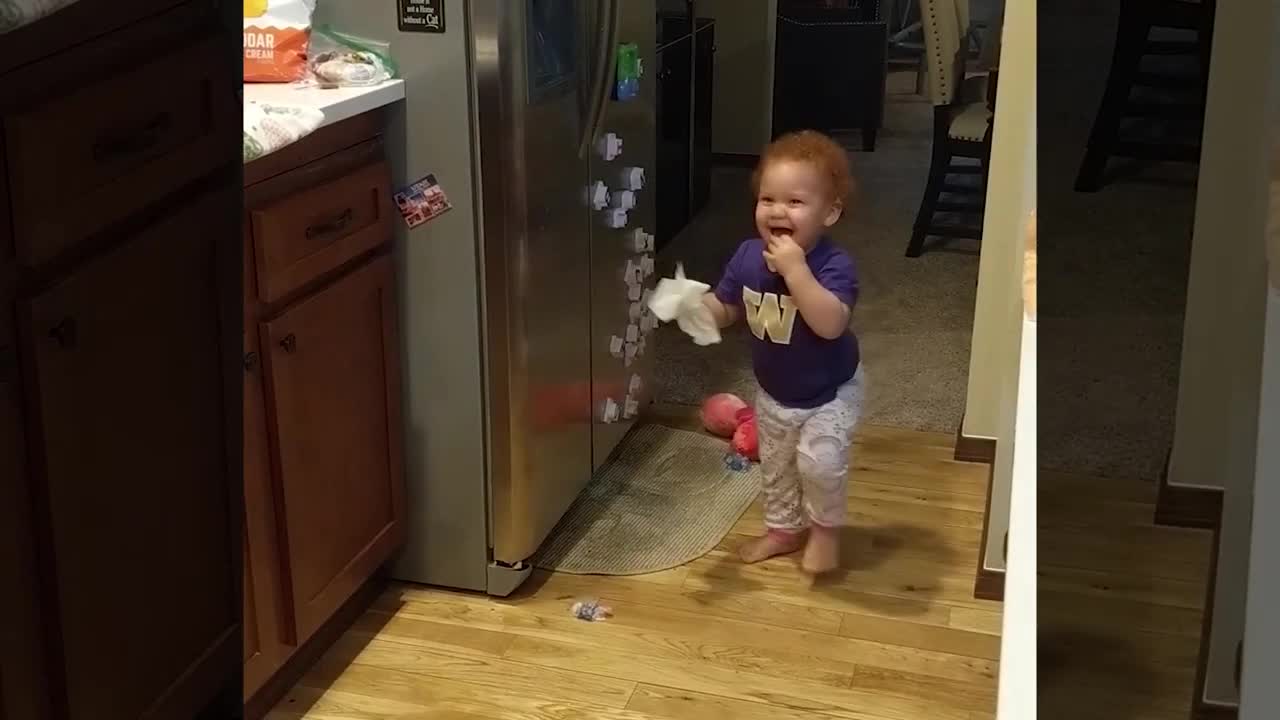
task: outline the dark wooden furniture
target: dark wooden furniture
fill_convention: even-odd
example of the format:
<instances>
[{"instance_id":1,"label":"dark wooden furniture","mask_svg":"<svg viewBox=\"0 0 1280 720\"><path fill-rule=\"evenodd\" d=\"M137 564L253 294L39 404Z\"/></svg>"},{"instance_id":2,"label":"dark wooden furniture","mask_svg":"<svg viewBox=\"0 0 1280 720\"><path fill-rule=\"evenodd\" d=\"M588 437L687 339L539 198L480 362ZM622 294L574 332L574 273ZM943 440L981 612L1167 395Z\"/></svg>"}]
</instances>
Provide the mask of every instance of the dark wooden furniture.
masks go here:
<instances>
[{"instance_id":1,"label":"dark wooden furniture","mask_svg":"<svg viewBox=\"0 0 1280 720\"><path fill-rule=\"evenodd\" d=\"M243 233L244 315L243 395L244 399L244 695L252 716L268 709L310 659L301 652L405 541L400 365L394 266L390 251L394 213L388 164L382 146L383 115L376 110L331 126L245 166Z\"/></svg>"},{"instance_id":2,"label":"dark wooden furniture","mask_svg":"<svg viewBox=\"0 0 1280 720\"><path fill-rule=\"evenodd\" d=\"M1206 96L1216 0L1122 0L1112 61L1106 85L1075 186L1079 192L1095 192L1102 187L1108 161L1117 156L1157 162L1197 163ZM1179 57L1191 59L1192 73L1143 68L1144 57L1159 61ZM1152 39L1152 31L1160 28L1194 32L1194 40Z\"/></svg>"},{"instance_id":3,"label":"dark wooden furniture","mask_svg":"<svg viewBox=\"0 0 1280 720\"><path fill-rule=\"evenodd\" d=\"M0 42L0 340L0 587L5 588L0 633L0 671L4 684L0 716L17 719L131 720L194 717L238 692L240 639L238 414L233 363L239 354L235 231L239 68L224 51L236 45L225 19L211 3L146 0L122 6L105 0L84 0L65 11L5 35Z\"/></svg>"},{"instance_id":4,"label":"dark wooden furniture","mask_svg":"<svg viewBox=\"0 0 1280 720\"><path fill-rule=\"evenodd\" d=\"M873 151L884 114L888 55L888 26L879 16L879 5L873 0L847 0L843 2L821 2L813 0L779 0L776 22L774 85L772 105L774 136L801 129L812 129L832 133L861 130L863 151Z\"/></svg>"},{"instance_id":5,"label":"dark wooden furniture","mask_svg":"<svg viewBox=\"0 0 1280 720\"><path fill-rule=\"evenodd\" d=\"M687 13L663 12L658 17L659 39L656 99L657 137L656 142L657 184L655 189L658 198L655 237L656 249L661 249L684 228L706 205L710 198L715 47L715 23L712 19L698 18L692 23L692 2Z\"/></svg>"},{"instance_id":6,"label":"dark wooden furniture","mask_svg":"<svg viewBox=\"0 0 1280 720\"><path fill-rule=\"evenodd\" d=\"M689 174L689 189L690 219L697 216L709 203L711 191L711 172L713 161L713 114L716 46L716 26L714 20L698 17L694 35L691 128Z\"/></svg>"},{"instance_id":7,"label":"dark wooden furniture","mask_svg":"<svg viewBox=\"0 0 1280 720\"><path fill-rule=\"evenodd\" d=\"M989 75L968 76L966 70L970 49L970 34L962 27L954 0L922 0L922 25L929 71L927 80L928 96L934 110L931 164L927 181L905 254L910 258L923 254L926 238L932 236L981 240L993 128L995 94L993 77ZM969 181L957 181L958 176L967 177Z\"/></svg>"},{"instance_id":8,"label":"dark wooden furniture","mask_svg":"<svg viewBox=\"0 0 1280 720\"><path fill-rule=\"evenodd\" d=\"M389 170L381 147L382 116L372 112L320 130L298 143L243 167L237 130L241 77L232 5L200 2L82 0L65 11L3 37L0 49L0 352L0 588L0 717L27 720L156 720L233 717L250 697L261 705L323 643L356 600L367 601L376 571L404 540L401 417Z\"/></svg>"}]
</instances>

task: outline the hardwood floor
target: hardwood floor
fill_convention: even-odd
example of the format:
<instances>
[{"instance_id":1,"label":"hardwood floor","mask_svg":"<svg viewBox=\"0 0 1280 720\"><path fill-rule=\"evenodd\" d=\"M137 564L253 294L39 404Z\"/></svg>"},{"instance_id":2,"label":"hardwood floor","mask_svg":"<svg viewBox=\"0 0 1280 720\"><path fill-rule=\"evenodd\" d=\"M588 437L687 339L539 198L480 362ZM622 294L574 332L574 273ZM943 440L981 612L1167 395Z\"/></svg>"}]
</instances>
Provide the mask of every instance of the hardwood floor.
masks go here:
<instances>
[{"instance_id":1,"label":"hardwood floor","mask_svg":"<svg viewBox=\"0 0 1280 720\"><path fill-rule=\"evenodd\" d=\"M1130 480L1085 478L1041 471L1039 478L1039 719L1050 720L1106 717L1110 720L1188 720L1190 712L1212 542L1211 531L1154 526L1155 483Z\"/></svg>"},{"instance_id":2,"label":"hardwood floor","mask_svg":"<svg viewBox=\"0 0 1280 720\"><path fill-rule=\"evenodd\" d=\"M989 720L994 716L1001 605L972 597L986 486L987 466L952 461L954 436L865 427L858 438L850 494L851 524L844 537L844 571L811 585L792 556L745 567L731 551L761 524L758 502L713 552L683 567L646 576L608 577L537 573L515 596L506 599L394 584L268 716L275 719L346 720L397 718L500 720L701 720L705 719L784 720L843 718L862 720ZM590 624L569 616L572 601L597 596L614 609L613 618Z\"/></svg>"}]
</instances>

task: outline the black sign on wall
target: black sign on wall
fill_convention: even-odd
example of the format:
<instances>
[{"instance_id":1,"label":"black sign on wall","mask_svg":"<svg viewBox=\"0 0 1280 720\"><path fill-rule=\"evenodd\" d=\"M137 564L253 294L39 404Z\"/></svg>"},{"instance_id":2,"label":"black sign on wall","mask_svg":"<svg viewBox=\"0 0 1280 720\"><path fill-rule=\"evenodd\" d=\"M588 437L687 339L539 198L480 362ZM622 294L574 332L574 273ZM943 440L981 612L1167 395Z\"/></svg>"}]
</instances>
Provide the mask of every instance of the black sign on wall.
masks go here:
<instances>
[{"instance_id":1,"label":"black sign on wall","mask_svg":"<svg viewBox=\"0 0 1280 720\"><path fill-rule=\"evenodd\" d=\"M445 33L445 15L444 0L397 0L398 10L398 28L402 32Z\"/></svg>"}]
</instances>

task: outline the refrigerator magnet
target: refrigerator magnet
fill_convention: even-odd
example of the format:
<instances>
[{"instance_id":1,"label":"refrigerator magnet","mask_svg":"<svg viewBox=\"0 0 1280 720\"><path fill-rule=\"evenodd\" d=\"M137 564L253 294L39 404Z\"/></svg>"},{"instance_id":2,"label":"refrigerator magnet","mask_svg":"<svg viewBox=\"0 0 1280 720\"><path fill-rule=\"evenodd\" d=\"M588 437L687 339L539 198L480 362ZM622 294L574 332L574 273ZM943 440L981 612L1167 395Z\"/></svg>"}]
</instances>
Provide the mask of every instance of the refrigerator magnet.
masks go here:
<instances>
[{"instance_id":1,"label":"refrigerator magnet","mask_svg":"<svg viewBox=\"0 0 1280 720\"><path fill-rule=\"evenodd\" d=\"M445 15L444 0L397 0L397 24L399 32L445 33Z\"/></svg>"},{"instance_id":2,"label":"refrigerator magnet","mask_svg":"<svg viewBox=\"0 0 1280 720\"><path fill-rule=\"evenodd\" d=\"M395 194L394 199L401 215L408 227L412 229L437 217L453 207L432 173L428 175Z\"/></svg>"}]
</instances>

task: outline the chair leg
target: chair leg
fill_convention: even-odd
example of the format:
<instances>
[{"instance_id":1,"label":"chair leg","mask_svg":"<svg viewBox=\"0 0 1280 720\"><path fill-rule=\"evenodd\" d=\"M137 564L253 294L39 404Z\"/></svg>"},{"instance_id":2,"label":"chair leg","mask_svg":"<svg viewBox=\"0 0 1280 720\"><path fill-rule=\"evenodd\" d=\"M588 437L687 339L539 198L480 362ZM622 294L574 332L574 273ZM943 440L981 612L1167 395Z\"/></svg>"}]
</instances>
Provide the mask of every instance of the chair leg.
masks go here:
<instances>
[{"instance_id":1,"label":"chair leg","mask_svg":"<svg viewBox=\"0 0 1280 720\"><path fill-rule=\"evenodd\" d=\"M982 169L982 189L981 200L982 218L981 222L985 225L985 214L987 202L987 194L990 187L989 179L991 164L992 134L989 130L985 143L984 154L980 161ZM981 232L978 239L981 243Z\"/></svg>"},{"instance_id":2,"label":"chair leg","mask_svg":"<svg viewBox=\"0 0 1280 720\"><path fill-rule=\"evenodd\" d=\"M1120 127L1134 77L1138 70L1149 29L1148 21L1135 15L1132 10L1122 9L1111 66L1102 99L1090 134L1086 151L1075 185L1077 192L1095 192L1100 189L1104 170L1113 148L1118 141Z\"/></svg>"},{"instance_id":3,"label":"chair leg","mask_svg":"<svg viewBox=\"0 0 1280 720\"><path fill-rule=\"evenodd\" d=\"M862 128L862 150L865 152L873 152L875 148L877 136L877 128L873 125L869 124Z\"/></svg>"},{"instance_id":4,"label":"chair leg","mask_svg":"<svg viewBox=\"0 0 1280 720\"><path fill-rule=\"evenodd\" d=\"M1216 0L1202 0L1202 18L1201 25L1197 32L1198 57L1201 74L1200 96L1202 113L1207 106L1207 91L1210 75L1209 76L1216 7Z\"/></svg>"},{"instance_id":5,"label":"chair leg","mask_svg":"<svg viewBox=\"0 0 1280 720\"><path fill-rule=\"evenodd\" d=\"M906 257L919 257L922 253L925 240L928 235L951 160L950 154L945 146L945 139L934 138L934 146L928 178L906 253Z\"/></svg>"}]
</instances>

